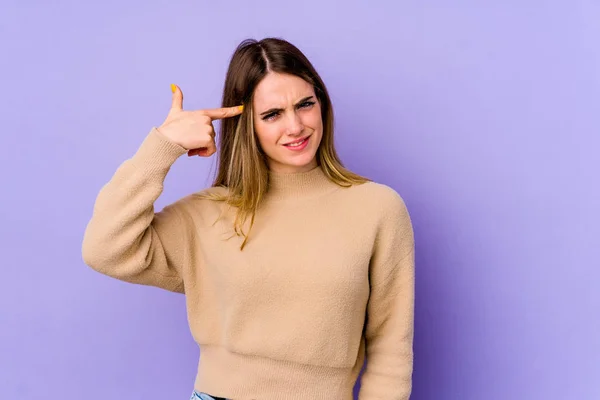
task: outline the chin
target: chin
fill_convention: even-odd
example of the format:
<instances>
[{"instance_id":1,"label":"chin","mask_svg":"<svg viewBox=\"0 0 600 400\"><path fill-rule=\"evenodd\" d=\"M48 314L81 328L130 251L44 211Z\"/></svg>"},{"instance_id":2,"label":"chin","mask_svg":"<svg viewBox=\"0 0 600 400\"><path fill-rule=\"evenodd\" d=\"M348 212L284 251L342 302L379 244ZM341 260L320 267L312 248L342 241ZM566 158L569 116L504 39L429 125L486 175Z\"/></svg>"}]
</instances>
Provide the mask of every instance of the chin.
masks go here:
<instances>
[{"instance_id":1,"label":"chin","mask_svg":"<svg viewBox=\"0 0 600 400\"><path fill-rule=\"evenodd\" d=\"M292 150L286 148L278 147L273 148L271 154L276 155L275 157L269 157L274 163L273 168L288 171L286 172L302 171L306 171L318 165L316 157L321 139L316 136L310 136L308 146L302 149ZM313 139L318 139L318 143L311 143Z\"/></svg>"},{"instance_id":2,"label":"chin","mask_svg":"<svg viewBox=\"0 0 600 400\"><path fill-rule=\"evenodd\" d=\"M284 170L288 172L295 172L306 171L314 167L318 164L315 158L315 154L309 155L308 154L304 157L305 156L293 158L283 157L276 160L277 167L274 168Z\"/></svg>"}]
</instances>

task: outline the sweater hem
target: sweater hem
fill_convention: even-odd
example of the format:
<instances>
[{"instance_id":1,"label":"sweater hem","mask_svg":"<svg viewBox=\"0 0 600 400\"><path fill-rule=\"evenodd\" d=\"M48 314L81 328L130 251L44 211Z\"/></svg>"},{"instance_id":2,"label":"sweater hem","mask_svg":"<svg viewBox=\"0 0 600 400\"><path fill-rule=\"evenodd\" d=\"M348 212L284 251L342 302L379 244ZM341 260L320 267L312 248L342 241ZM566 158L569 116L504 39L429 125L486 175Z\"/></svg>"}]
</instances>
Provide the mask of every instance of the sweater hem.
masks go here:
<instances>
[{"instance_id":1,"label":"sweater hem","mask_svg":"<svg viewBox=\"0 0 600 400\"><path fill-rule=\"evenodd\" d=\"M305 400L309 398L315 400L352 400L354 387L362 364L349 368L338 368L310 365L255 356L233 353L222 347L202 345L200 349L200 358L197 375L194 386L196 390L217 396L240 400Z\"/></svg>"}]
</instances>

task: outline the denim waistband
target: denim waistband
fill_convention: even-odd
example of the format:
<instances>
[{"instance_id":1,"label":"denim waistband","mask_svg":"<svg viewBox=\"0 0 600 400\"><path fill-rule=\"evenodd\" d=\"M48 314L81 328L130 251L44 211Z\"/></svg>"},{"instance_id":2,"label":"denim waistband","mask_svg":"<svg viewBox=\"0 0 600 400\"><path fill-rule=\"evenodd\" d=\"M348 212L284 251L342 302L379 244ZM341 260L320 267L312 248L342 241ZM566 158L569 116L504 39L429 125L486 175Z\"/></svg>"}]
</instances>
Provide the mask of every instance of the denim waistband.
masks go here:
<instances>
[{"instance_id":1,"label":"denim waistband","mask_svg":"<svg viewBox=\"0 0 600 400\"><path fill-rule=\"evenodd\" d=\"M194 390L190 399L191 400L227 400L227 399L219 397L214 397L208 394L200 392L198 392Z\"/></svg>"}]
</instances>

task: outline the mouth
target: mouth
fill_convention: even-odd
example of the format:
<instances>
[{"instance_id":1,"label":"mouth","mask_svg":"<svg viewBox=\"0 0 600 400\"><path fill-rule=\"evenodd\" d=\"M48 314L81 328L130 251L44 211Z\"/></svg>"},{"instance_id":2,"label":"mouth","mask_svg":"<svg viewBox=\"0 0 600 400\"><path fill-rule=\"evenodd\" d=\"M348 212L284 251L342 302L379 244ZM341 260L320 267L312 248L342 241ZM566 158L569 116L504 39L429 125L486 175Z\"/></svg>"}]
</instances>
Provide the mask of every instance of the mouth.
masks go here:
<instances>
[{"instance_id":1,"label":"mouth","mask_svg":"<svg viewBox=\"0 0 600 400\"><path fill-rule=\"evenodd\" d=\"M310 135L303 138L282 145L290 149L300 149L305 147L308 142Z\"/></svg>"}]
</instances>

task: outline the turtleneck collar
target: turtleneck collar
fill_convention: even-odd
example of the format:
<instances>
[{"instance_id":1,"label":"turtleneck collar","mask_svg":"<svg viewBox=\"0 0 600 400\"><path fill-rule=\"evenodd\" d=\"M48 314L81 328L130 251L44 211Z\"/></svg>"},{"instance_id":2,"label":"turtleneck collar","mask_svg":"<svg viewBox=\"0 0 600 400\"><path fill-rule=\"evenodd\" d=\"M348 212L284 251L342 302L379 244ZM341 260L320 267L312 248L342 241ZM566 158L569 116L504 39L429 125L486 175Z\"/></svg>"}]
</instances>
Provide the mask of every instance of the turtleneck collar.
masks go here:
<instances>
[{"instance_id":1,"label":"turtleneck collar","mask_svg":"<svg viewBox=\"0 0 600 400\"><path fill-rule=\"evenodd\" d=\"M326 193L340 187L329 179L325 174L320 166L318 166L309 171L297 173L284 173L269 171L269 185L268 196L274 199L291 198L304 198Z\"/></svg>"}]
</instances>

